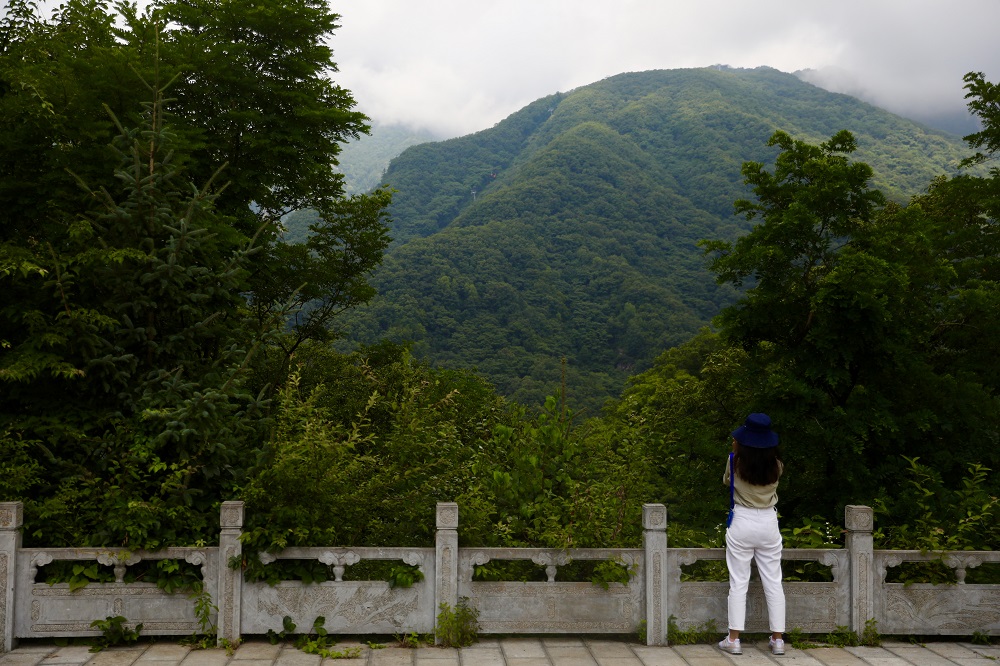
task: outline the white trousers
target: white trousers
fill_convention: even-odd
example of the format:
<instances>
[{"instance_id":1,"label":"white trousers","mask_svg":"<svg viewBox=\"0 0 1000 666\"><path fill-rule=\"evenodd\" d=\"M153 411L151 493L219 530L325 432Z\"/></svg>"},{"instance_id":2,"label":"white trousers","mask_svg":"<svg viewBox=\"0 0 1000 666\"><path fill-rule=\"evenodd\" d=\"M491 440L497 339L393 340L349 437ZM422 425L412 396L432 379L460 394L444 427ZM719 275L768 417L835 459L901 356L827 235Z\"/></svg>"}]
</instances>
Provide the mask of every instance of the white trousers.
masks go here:
<instances>
[{"instance_id":1,"label":"white trousers","mask_svg":"<svg viewBox=\"0 0 1000 666\"><path fill-rule=\"evenodd\" d=\"M772 633L785 631L785 599L782 586L781 556L782 542L775 509L753 509L735 505L733 522L726 532L726 558L730 581L730 588L728 600L728 620L730 629L740 631L745 629L746 601L752 558L756 562L767 604L770 629Z\"/></svg>"}]
</instances>

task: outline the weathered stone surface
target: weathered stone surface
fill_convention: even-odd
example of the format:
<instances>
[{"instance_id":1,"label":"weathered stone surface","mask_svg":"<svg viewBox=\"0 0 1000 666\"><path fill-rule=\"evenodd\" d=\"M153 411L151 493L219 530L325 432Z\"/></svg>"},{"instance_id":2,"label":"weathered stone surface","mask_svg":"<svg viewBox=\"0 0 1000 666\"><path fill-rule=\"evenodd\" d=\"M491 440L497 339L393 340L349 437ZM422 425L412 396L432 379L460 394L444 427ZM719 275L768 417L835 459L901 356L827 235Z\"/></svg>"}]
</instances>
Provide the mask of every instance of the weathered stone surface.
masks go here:
<instances>
[{"instance_id":1,"label":"weathered stone surface","mask_svg":"<svg viewBox=\"0 0 1000 666\"><path fill-rule=\"evenodd\" d=\"M415 650L404 648L393 648L391 647L378 650L372 650L369 662L371 666L411 666L414 662Z\"/></svg>"},{"instance_id":2,"label":"weathered stone surface","mask_svg":"<svg viewBox=\"0 0 1000 666\"><path fill-rule=\"evenodd\" d=\"M495 644L483 647L481 643L462 650L462 666L505 666L506 662L498 642L494 641Z\"/></svg>"},{"instance_id":3,"label":"weathered stone surface","mask_svg":"<svg viewBox=\"0 0 1000 666\"><path fill-rule=\"evenodd\" d=\"M717 647L708 645L679 645L673 648L686 662L692 666L731 666L732 662L727 654L720 651Z\"/></svg>"},{"instance_id":4,"label":"weathered stone surface","mask_svg":"<svg viewBox=\"0 0 1000 666\"><path fill-rule=\"evenodd\" d=\"M589 650L583 645L567 647L557 647L546 644L546 649L549 659L554 666L596 666L597 662L594 658Z\"/></svg>"},{"instance_id":5,"label":"weathered stone surface","mask_svg":"<svg viewBox=\"0 0 1000 666\"><path fill-rule=\"evenodd\" d=\"M191 650L191 648L177 643L165 642L159 642L148 646L138 658L136 663L164 661L169 662L179 662L183 660Z\"/></svg>"},{"instance_id":6,"label":"weathered stone surface","mask_svg":"<svg viewBox=\"0 0 1000 666\"><path fill-rule=\"evenodd\" d=\"M227 665L230 659L225 650L217 649L209 650L194 650L189 653L180 664L183 666L222 666Z\"/></svg>"},{"instance_id":7,"label":"weathered stone surface","mask_svg":"<svg viewBox=\"0 0 1000 666\"><path fill-rule=\"evenodd\" d=\"M636 646L632 650L640 660L643 666L686 666L686 663L680 655L674 650L670 648L657 646Z\"/></svg>"},{"instance_id":8,"label":"weathered stone surface","mask_svg":"<svg viewBox=\"0 0 1000 666\"><path fill-rule=\"evenodd\" d=\"M989 631L1000 632L1000 585L935 585L918 583L913 585L893 584L884 584L882 601L885 614L878 624L881 632L892 634L939 634L968 636L977 631Z\"/></svg>"},{"instance_id":9,"label":"weathered stone surface","mask_svg":"<svg viewBox=\"0 0 1000 666\"><path fill-rule=\"evenodd\" d=\"M545 659L548 652L563 662L584 648L593 661L690 658L710 663L730 658L711 647L672 652L624 650L578 636L634 635L644 622L649 646L665 643L667 618L673 616L682 630L714 622L721 634L727 624L728 582L682 581L682 567L699 561L724 559L724 549L666 548L666 507L654 504L644 505L642 549L459 548L458 505L444 502L437 506L437 538L434 548L292 548L260 558L313 560L329 566L334 581L310 585L287 581L276 586L244 582L240 563L244 504L230 501L222 505L219 548L168 548L153 554L120 549L20 548L21 504L0 502L0 578L7 593L0 593L0 655L12 651L19 639L100 635L91 622L111 616L124 616L130 626L143 623L142 637L190 635L203 632L192 600L184 595L168 595L151 583L123 583L128 566L153 559L181 559L201 570L204 586L219 611L210 618L222 638L237 643L242 636L281 631L285 615L306 632L321 615L331 635L432 634L441 602L454 607L463 596L479 614L480 635L567 635L563 642L483 641L477 654L484 662ZM785 582L788 626L819 635L845 625L860 633L873 618L880 633L969 636L977 632L1000 636L1000 585L963 584L966 571L1000 559L1000 552L963 551L936 555L914 551L875 551L872 547L872 513L870 507L848 506L844 518L848 534L846 548L785 550L784 560L814 561L831 568L833 581L820 583ZM118 583L90 584L78 590L33 581L53 561L95 561L113 568ZM350 567L364 560L398 560L420 568L426 578L409 588L391 588L386 581L343 581ZM955 570L959 585L885 584L886 571L903 563L938 557ZM607 590L587 582L562 582L559 569L575 560L618 561L633 575L627 584L611 583ZM544 568L549 582L474 582L475 567L496 560L529 560ZM248 666L264 666L264 662L287 661L293 666L314 666L319 657L290 653L264 643L243 645L233 660ZM177 647L153 646L135 655L133 661L144 664L182 660L186 666L213 666L225 660L220 651L175 652ZM759 582L753 581L748 594L747 632L767 632L766 606ZM846 652L790 653L783 660L804 665L859 666ZM905 644L869 654L868 666L898 666ZM86 662L91 658L58 649L43 660L56 666ZM986 660L999 654L957 646L958 655L938 655L951 660ZM132 655L108 652L91 666L130 666ZM451 652L404 653L411 660L450 662ZM745 665L772 658L765 648L743 656ZM365 653L365 661L403 658L403 652ZM34 666L29 652L20 652L9 662ZM933 656L931 666L945 666Z\"/></svg>"},{"instance_id":10,"label":"weathered stone surface","mask_svg":"<svg viewBox=\"0 0 1000 666\"><path fill-rule=\"evenodd\" d=\"M808 651L811 656L826 666L866 666L866 663L858 657L841 649L835 648L815 648Z\"/></svg>"},{"instance_id":11,"label":"weathered stone surface","mask_svg":"<svg viewBox=\"0 0 1000 666\"><path fill-rule=\"evenodd\" d=\"M541 640L535 639L514 638L501 640L501 647L504 657L508 660L514 659L537 658L546 658L545 651Z\"/></svg>"},{"instance_id":12,"label":"weathered stone surface","mask_svg":"<svg viewBox=\"0 0 1000 666\"><path fill-rule=\"evenodd\" d=\"M900 657L885 649L880 647L867 647L861 646L844 648L852 654L859 657L872 666L906 666L906 661Z\"/></svg>"},{"instance_id":13,"label":"weathered stone surface","mask_svg":"<svg viewBox=\"0 0 1000 666\"><path fill-rule=\"evenodd\" d=\"M59 665L82 664L90 660L94 655L87 646L67 646L58 649L45 658L44 663L47 665Z\"/></svg>"}]
</instances>

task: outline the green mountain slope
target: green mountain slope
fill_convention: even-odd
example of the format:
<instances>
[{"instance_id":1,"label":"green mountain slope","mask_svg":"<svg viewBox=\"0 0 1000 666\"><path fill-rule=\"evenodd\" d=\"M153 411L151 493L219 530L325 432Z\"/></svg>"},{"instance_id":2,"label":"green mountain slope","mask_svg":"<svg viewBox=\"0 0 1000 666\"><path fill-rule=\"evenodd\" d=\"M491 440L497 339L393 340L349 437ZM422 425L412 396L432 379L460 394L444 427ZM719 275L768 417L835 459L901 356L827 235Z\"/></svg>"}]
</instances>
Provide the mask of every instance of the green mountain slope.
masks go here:
<instances>
[{"instance_id":1,"label":"green mountain slope","mask_svg":"<svg viewBox=\"0 0 1000 666\"><path fill-rule=\"evenodd\" d=\"M344 175L345 191L349 194L368 192L381 184L383 175L391 160L408 147L435 140L429 132L422 130L413 130L400 125L388 125L374 124L369 135L364 135L344 145L338 159L339 169Z\"/></svg>"},{"instance_id":2,"label":"green mountain slope","mask_svg":"<svg viewBox=\"0 0 1000 666\"><path fill-rule=\"evenodd\" d=\"M384 180L397 190L392 211L394 244L375 280L381 297L345 322L350 341L371 341L383 337L414 342L414 351L440 365L478 368L507 396L533 405L560 391L564 374L570 406L596 411L605 398L619 393L628 375L645 367L661 350L687 339L735 296L730 290L717 286L705 269L698 241L705 238L731 238L745 229L745 222L732 216L732 201L746 195L739 170L744 160L769 161L775 152L764 145L775 128L818 142L845 128L855 133L861 147L857 157L872 164L887 194L901 200L925 187L935 175L951 170L966 153L960 139L912 123L847 96L828 93L787 74L764 68L755 70L708 69L657 71L619 75L570 92L540 99L490 129L466 137L409 148L391 163Z\"/></svg>"}]
</instances>

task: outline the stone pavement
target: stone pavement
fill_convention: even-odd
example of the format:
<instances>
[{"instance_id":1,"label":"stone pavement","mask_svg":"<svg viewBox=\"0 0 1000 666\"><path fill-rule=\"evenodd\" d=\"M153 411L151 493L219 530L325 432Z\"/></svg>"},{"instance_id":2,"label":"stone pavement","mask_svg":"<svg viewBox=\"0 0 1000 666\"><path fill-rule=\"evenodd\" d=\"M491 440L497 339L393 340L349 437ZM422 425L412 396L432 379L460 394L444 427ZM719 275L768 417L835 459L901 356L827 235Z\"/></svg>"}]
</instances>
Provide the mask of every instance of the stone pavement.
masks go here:
<instances>
[{"instance_id":1,"label":"stone pavement","mask_svg":"<svg viewBox=\"0 0 1000 666\"><path fill-rule=\"evenodd\" d=\"M322 661L319 656L306 654L289 645L274 645L258 640L245 641L231 656L221 649L198 650L168 642L146 643L134 647L109 649L96 653L89 652L87 646L58 646L27 643L0 657L0 666L333 666L352 664L372 666L1000 666L1000 646L983 646L960 642L936 642L921 644L888 641L880 648L821 648L802 650L788 648L785 656L770 656L766 643L744 644L744 653L738 656L728 655L712 645L695 645L668 647L649 647L633 643L576 637L556 638L518 638L482 639L472 647L459 649L424 647L412 649L391 644L375 649L364 643L342 641L336 649L359 647L362 653L359 658Z\"/></svg>"}]
</instances>

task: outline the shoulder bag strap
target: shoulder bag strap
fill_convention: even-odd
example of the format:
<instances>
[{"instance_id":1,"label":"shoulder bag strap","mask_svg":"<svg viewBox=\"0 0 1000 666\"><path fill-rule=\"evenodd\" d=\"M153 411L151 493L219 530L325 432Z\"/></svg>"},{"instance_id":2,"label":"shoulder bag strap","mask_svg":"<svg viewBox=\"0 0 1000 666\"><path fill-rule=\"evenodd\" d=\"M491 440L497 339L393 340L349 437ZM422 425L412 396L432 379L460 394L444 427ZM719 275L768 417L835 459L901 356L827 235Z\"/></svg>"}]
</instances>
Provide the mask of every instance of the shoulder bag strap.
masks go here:
<instances>
[{"instance_id":1,"label":"shoulder bag strap","mask_svg":"<svg viewBox=\"0 0 1000 666\"><path fill-rule=\"evenodd\" d=\"M727 520L727 528L731 525L733 518L733 514L735 505L734 492L734 453L729 453L730 489L730 509Z\"/></svg>"}]
</instances>

